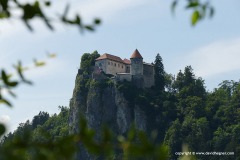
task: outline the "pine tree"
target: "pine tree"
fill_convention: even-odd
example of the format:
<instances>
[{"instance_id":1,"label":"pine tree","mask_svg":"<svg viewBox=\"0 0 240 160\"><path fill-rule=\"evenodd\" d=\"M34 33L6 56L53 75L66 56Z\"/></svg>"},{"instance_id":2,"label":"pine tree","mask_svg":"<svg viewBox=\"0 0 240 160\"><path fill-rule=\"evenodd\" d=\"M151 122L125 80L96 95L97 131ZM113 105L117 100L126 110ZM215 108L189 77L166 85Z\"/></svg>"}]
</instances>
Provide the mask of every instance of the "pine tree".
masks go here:
<instances>
[{"instance_id":1,"label":"pine tree","mask_svg":"<svg viewBox=\"0 0 240 160\"><path fill-rule=\"evenodd\" d=\"M164 90L165 82L164 77L165 73L164 68L162 61L162 57L158 54L160 53L158 53L155 60L154 65L154 70L155 72L154 77L155 83L155 87L158 91L162 91Z\"/></svg>"}]
</instances>

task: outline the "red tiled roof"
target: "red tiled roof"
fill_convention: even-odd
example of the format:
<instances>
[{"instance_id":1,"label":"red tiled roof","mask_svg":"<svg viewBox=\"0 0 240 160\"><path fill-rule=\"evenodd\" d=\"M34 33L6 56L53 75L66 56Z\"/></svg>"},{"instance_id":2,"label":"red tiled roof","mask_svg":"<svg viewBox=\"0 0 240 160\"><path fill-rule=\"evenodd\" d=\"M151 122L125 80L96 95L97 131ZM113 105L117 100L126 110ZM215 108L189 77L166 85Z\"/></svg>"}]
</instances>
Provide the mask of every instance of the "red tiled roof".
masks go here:
<instances>
[{"instance_id":1,"label":"red tiled roof","mask_svg":"<svg viewBox=\"0 0 240 160\"><path fill-rule=\"evenodd\" d=\"M94 60L98 61L96 60L108 59L123 63L125 62L120 58L120 57L105 53L105 54L102 55L98 58Z\"/></svg>"},{"instance_id":2,"label":"red tiled roof","mask_svg":"<svg viewBox=\"0 0 240 160\"><path fill-rule=\"evenodd\" d=\"M133 52L133 53L131 57L132 58L143 58L137 49Z\"/></svg>"},{"instance_id":3,"label":"red tiled roof","mask_svg":"<svg viewBox=\"0 0 240 160\"><path fill-rule=\"evenodd\" d=\"M131 61L130 60L125 58L124 60L123 60L125 64L131 64Z\"/></svg>"}]
</instances>

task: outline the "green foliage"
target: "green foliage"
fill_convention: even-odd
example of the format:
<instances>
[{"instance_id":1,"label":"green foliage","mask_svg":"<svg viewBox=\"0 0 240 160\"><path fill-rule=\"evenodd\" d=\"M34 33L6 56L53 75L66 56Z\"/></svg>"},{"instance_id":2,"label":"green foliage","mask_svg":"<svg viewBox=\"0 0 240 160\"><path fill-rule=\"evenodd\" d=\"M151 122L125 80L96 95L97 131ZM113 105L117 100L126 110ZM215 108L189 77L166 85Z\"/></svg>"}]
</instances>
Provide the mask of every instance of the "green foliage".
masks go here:
<instances>
[{"instance_id":1,"label":"green foliage","mask_svg":"<svg viewBox=\"0 0 240 160\"><path fill-rule=\"evenodd\" d=\"M52 24L53 20L57 20L64 24L75 26L77 26L82 32L86 30L90 31L94 31L97 26L101 23L101 20L97 18L94 19L92 24L83 24L81 18L79 14L76 14L75 19L71 19L67 17L69 10L69 5L66 5L66 7L62 15L55 18L48 16L43 10L47 11L46 7L47 8L51 8L51 6L52 6L50 1L37 1L37 0L30 2L24 2L16 0L1 0L0 3L0 19L9 19L13 17L14 17L14 10L19 10L21 14L21 19L29 30L33 32L33 29L29 22L32 20L36 18L40 18L50 30L54 30L54 28Z\"/></svg>"},{"instance_id":2,"label":"green foliage","mask_svg":"<svg viewBox=\"0 0 240 160\"><path fill-rule=\"evenodd\" d=\"M74 25L78 27L81 32L85 31L86 30L91 31L95 31L95 29L101 22L102 21L98 18L96 18L93 20L93 24L90 24L86 25L82 23L82 20L79 14L77 14L75 15L75 19L71 19L67 18L67 15L69 11L70 5L66 5L65 11L64 12L62 16L61 17L61 21L66 24L70 25Z\"/></svg>"},{"instance_id":3,"label":"green foliage","mask_svg":"<svg viewBox=\"0 0 240 160\"><path fill-rule=\"evenodd\" d=\"M176 116L179 120L175 121L169 128L166 128L166 132L164 142L170 146L171 155L175 158L174 152L179 151L182 144L186 143L191 151L204 151L235 152L235 156L226 156L220 159L235 159L239 158L238 152L239 150L239 139L235 135L237 129L238 131L239 115L239 105L240 107L239 98L239 82L229 81L224 81L212 92L206 92L204 85L204 81L200 78L196 78L191 67L187 66L183 72L180 71L170 87L168 94L172 97L170 101L165 101L162 106L172 106L177 105ZM216 156L209 156L208 159L213 160L217 158ZM205 157L198 155L197 158L204 159ZM169 109L167 113L165 110L165 115L169 113ZM176 135L178 136L173 138L170 137ZM174 126L178 123L178 127Z\"/></svg>"},{"instance_id":4,"label":"green foliage","mask_svg":"<svg viewBox=\"0 0 240 160\"><path fill-rule=\"evenodd\" d=\"M8 94L14 98L16 97L15 93L11 90L17 87L20 83L24 83L31 84L31 82L25 79L24 74L23 76L24 67L23 69L22 65L20 61L18 64L14 66L14 67L16 74L21 78L18 80L15 79L14 80L12 72L11 74L7 73L5 69L3 69L1 70L0 81L0 104L4 104L11 107L12 106L10 102L4 97L2 93L4 89Z\"/></svg>"},{"instance_id":5,"label":"green foliage","mask_svg":"<svg viewBox=\"0 0 240 160\"><path fill-rule=\"evenodd\" d=\"M171 74L165 73L164 78L165 83L165 87L168 92L172 93L175 91L175 87L174 89L173 84L175 79L173 75Z\"/></svg>"},{"instance_id":6,"label":"green foliage","mask_svg":"<svg viewBox=\"0 0 240 160\"><path fill-rule=\"evenodd\" d=\"M137 130L133 128L128 132L128 136L129 137L125 138L121 136L117 138L120 142L123 149L123 159L140 159L144 157L144 159L168 159L169 157L169 149L167 146L163 145L153 144L151 141L155 139L149 140L149 139L146 134L142 131L135 131Z\"/></svg>"},{"instance_id":7,"label":"green foliage","mask_svg":"<svg viewBox=\"0 0 240 160\"><path fill-rule=\"evenodd\" d=\"M162 61L162 57L158 54L160 53L158 53L155 59L154 66L154 70L155 74L154 75L155 85L155 89L159 91L164 91L165 83L165 74L164 67Z\"/></svg>"},{"instance_id":8,"label":"green foliage","mask_svg":"<svg viewBox=\"0 0 240 160\"><path fill-rule=\"evenodd\" d=\"M89 78L85 78L84 76L86 75L79 75L79 73L76 77L76 85L74 89L74 95L83 94L81 93L86 93L88 90L88 88L89 84L88 86L89 80Z\"/></svg>"},{"instance_id":9,"label":"green foliage","mask_svg":"<svg viewBox=\"0 0 240 160\"><path fill-rule=\"evenodd\" d=\"M0 137L4 134L6 130L3 124L0 124Z\"/></svg>"},{"instance_id":10,"label":"green foliage","mask_svg":"<svg viewBox=\"0 0 240 160\"><path fill-rule=\"evenodd\" d=\"M182 125L182 135L184 135L184 136L183 140L188 144L191 149L191 150L198 151L209 151L210 147L208 143L208 141L210 137L210 133L208 132L210 128L209 127L209 123L205 117L202 117L198 119L193 118L189 116L187 118L186 116Z\"/></svg>"},{"instance_id":11,"label":"green foliage","mask_svg":"<svg viewBox=\"0 0 240 160\"><path fill-rule=\"evenodd\" d=\"M69 135L68 120L69 113L69 109L65 107L58 107L62 111L58 115L54 115L50 117L48 113L44 112L41 112L33 118L32 122L28 121L25 123L21 123L17 129L14 133L10 133L6 136L5 136L1 145L0 152L0 159L62 159L71 158L76 150L75 144L72 141L71 136L67 137Z\"/></svg>"},{"instance_id":12,"label":"green foliage","mask_svg":"<svg viewBox=\"0 0 240 160\"><path fill-rule=\"evenodd\" d=\"M93 88L95 88L96 87L101 89L102 90L108 87L113 87L114 85L114 81L113 80L109 78L106 78L102 80L96 80L92 79L88 80L90 81L89 86Z\"/></svg>"},{"instance_id":13,"label":"green foliage","mask_svg":"<svg viewBox=\"0 0 240 160\"><path fill-rule=\"evenodd\" d=\"M187 4L186 2L185 7L186 10L190 10L192 11L191 16L191 22L192 26L194 26L200 21L207 17L207 16L211 18L214 14L214 8L211 4L209 0L203 0L205 1L199 0L187 0ZM181 0L173 0L171 8L173 13L175 13L176 6L179 4L177 3Z\"/></svg>"},{"instance_id":14,"label":"green foliage","mask_svg":"<svg viewBox=\"0 0 240 160\"><path fill-rule=\"evenodd\" d=\"M33 64L29 66L23 66L21 61L20 61L16 64L12 65L14 69L12 73L8 73L5 69L0 69L0 105L4 104L10 107L12 106L10 101L5 98L5 95L3 95L3 91L6 91L11 97L16 98L17 96L14 92L13 90L21 84L26 84L30 85L33 83L27 79L26 78L24 74L24 72L30 69L34 69L36 67L41 67L47 64L46 63L46 62L34 59L33 62ZM48 53L47 58L54 58L57 56L54 54L49 54Z\"/></svg>"},{"instance_id":15,"label":"green foliage","mask_svg":"<svg viewBox=\"0 0 240 160\"><path fill-rule=\"evenodd\" d=\"M80 120L80 132L76 134L72 134L60 135L59 132L51 132L57 129L59 125L61 129L64 128L62 123L66 123L66 118L68 117L69 109L65 107L60 107L61 111L58 115L54 115L47 120L43 125L38 125L37 129L33 129L30 122L28 121L25 123L20 125L16 131L12 134L10 134L5 138L0 147L0 159L21 159L19 160L32 159L37 160L43 159L50 160L57 159L62 160L69 159L73 159L75 154L78 149L76 144L80 143L86 148L89 153L98 156L102 156L106 159L114 159L115 156L121 157L124 159L137 159L141 157L148 159L168 160L168 147L161 144L157 144L153 143L154 139L149 139L146 134L133 128L128 132L127 137L119 136L113 136L113 133L108 128L103 128L101 140L97 142L94 137L95 131L87 127L87 122L83 119ZM58 135L58 138L55 137Z\"/></svg>"},{"instance_id":16,"label":"green foliage","mask_svg":"<svg viewBox=\"0 0 240 160\"><path fill-rule=\"evenodd\" d=\"M133 82L124 81L122 82L118 82L117 85L117 89L124 94L124 97L132 104L133 104L135 99L140 92L140 88L139 90L134 84L131 83Z\"/></svg>"},{"instance_id":17,"label":"green foliage","mask_svg":"<svg viewBox=\"0 0 240 160\"><path fill-rule=\"evenodd\" d=\"M96 51L94 51L94 52L90 54L91 53L84 53L81 58L81 60L80 69L81 69L85 71L89 74L91 70L91 66L94 66L95 64L95 59L99 57L101 55Z\"/></svg>"},{"instance_id":18,"label":"green foliage","mask_svg":"<svg viewBox=\"0 0 240 160\"><path fill-rule=\"evenodd\" d=\"M193 70L191 66L186 66L183 74L181 71L181 69L177 76L176 80L173 85L177 90L179 98L185 99L186 98L189 96L197 96L203 98L205 98L206 94L206 91L204 85L204 81L200 78L196 78L193 72Z\"/></svg>"},{"instance_id":19,"label":"green foliage","mask_svg":"<svg viewBox=\"0 0 240 160\"><path fill-rule=\"evenodd\" d=\"M90 140L85 143L90 143L93 131L89 130L84 136L68 135L68 128L66 124L67 119L60 118L56 115L50 118L47 113L40 113L34 117L32 124L28 121L24 124L20 124L16 132L8 134L8 138L5 137L4 145L1 144L0 155L0 159L71 159L76 150L75 143L81 138ZM222 144L226 148L234 148L239 148L238 144L233 142L239 141L239 127L235 124L240 121L239 114L239 84L234 84L237 88L230 88L226 82L217 92L226 90L228 97L226 101L221 99L214 93L210 94L208 100L216 96L216 101L212 104L207 103L207 107L205 109L207 113L207 117L215 123L221 126L224 132L218 130L213 134L217 145L219 133L232 131L232 139L230 144ZM40 18L50 30L54 29L52 24L53 20L43 12L45 7L51 7L51 1L46 1L42 3L38 1L26 2L22 2L15 0L0 0L0 19L10 19L13 15L14 10L19 10L21 14L21 19L31 32L33 29L29 22L36 18ZM179 75L175 86L179 90L177 97L181 97L180 102L186 98L191 110L196 109L196 104L202 100L204 102L205 90L202 79L193 79L194 76L185 74L193 72L190 70L183 75ZM120 144L126 156L130 153L135 153L142 156L151 155L156 159L167 159L167 149L163 146L156 147L157 149L153 148L144 134L140 132L138 135L140 141L143 146L135 146L127 141L120 141L125 143ZM19 78L18 80L12 78L12 74L8 74L5 69L1 69L0 82L0 104L11 106L11 103L2 95L2 91L6 90L11 96L16 97L16 95L11 91L21 83L31 84L31 82L24 77L23 72L26 68L22 66L20 61L14 67ZM126 91L125 87L120 85L119 89L125 92L126 97L142 104L149 105L149 103L159 107L163 107L163 113L169 114L171 110L166 110L167 106L175 106L175 101L169 101L169 98L161 100L162 96L153 96L158 99L148 98L145 93L137 94L138 90L133 87L130 93ZM188 0L186 9L193 9L191 20L193 26L208 15L212 17L215 11L209 2L201 2L198 0ZM93 31L101 22L99 18L94 19L92 24L83 24L80 16L77 13L74 18L68 18L69 6L67 4L65 10L59 20L64 24L76 26L82 31ZM96 52L90 55L83 55L81 63L81 68L86 70L88 75L90 71L89 67L94 65L94 60L100 55ZM106 143L98 146L93 143L89 148L96 151L95 153L100 153L95 150L102 149L106 155L111 155L112 152L109 152L111 146ZM170 78L162 78L162 72L158 72L162 81L168 79L168 90L176 90ZM87 90L86 84L90 81L83 78L76 91L77 92L83 89ZM35 67L44 66L46 62L34 60ZM104 132L104 142L109 142L109 132ZM4 125L0 124L0 135L3 135L5 131ZM173 0L172 7L173 12L177 4L178 0ZM184 83L180 83L184 76L190 80L186 79L182 81L189 83L189 87ZM198 125L205 124L206 119L200 119ZM113 86L112 81L108 81L106 85ZM65 109L61 108L61 114L66 114ZM160 90L163 90L162 84L158 82ZM29 132L34 129L34 136ZM163 72L163 65L159 65ZM61 125L58 129L56 123ZM225 127L232 124L235 126ZM45 133L46 129L50 133ZM196 114L200 113L197 109ZM220 120L221 124L216 123ZM228 134L224 134L226 138ZM214 112L211 113L212 108ZM194 97L188 97L189 95ZM204 98L199 99L198 97Z\"/></svg>"},{"instance_id":20,"label":"green foliage","mask_svg":"<svg viewBox=\"0 0 240 160\"><path fill-rule=\"evenodd\" d=\"M182 141L181 129L181 125L178 119L174 121L167 131L165 135L164 142L165 144L169 146L171 153L171 154L170 154L172 159L176 159L178 157L174 154L172 154L173 153L180 151L181 151Z\"/></svg>"},{"instance_id":21,"label":"green foliage","mask_svg":"<svg viewBox=\"0 0 240 160\"><path fill-rule=\"evenodd\" d=\"M50 30L54 30L54 28L52 24L54 20L60 21L63 24L74 26L78 27L81 32L85 31L86 30L91 31L95 31L96 27L102 22L99 18L94 18L92 24L84 24L82 19L80 15L76 13L74 18L68 18L68 14L70 9L70 4L66 5L64 12L63 10L61 16L55 17L51 17L45 13L45 12L49 11L46 9L51 8L52 4L52 2L50 1L46 1L42 2L37 0L30 2L24 2L26 3L16 0L1 0L0 3L0 19L9 19L13 17L14 17L14 10L19 10L21 14L20 18L24 23L29 30L33 32L33 29L29 22L34 19L36 18L40 18ZM186 5L186 9L189 10L193 10L192 15L191 21L192 25L194 25L199 21L203 19L208 15L212 17L214 13L214 9L212 5L211 5L209 1L203 2L199 0L188 0ZM174 12L179 0L173 0L172 5L172 11Z\"/></svg>"},{"instance_id":22,"label":"green foliage","mask_svg":"<svg viewBox=\"0 0 240 160\"><path fill-rule=\"evenodd\" d=\"M34 116L32 122L32 126L33 128L37 128L38 125L43 125L49 118L49 114L47 112L43 112L39 111L41 112L36 116Z\"/></svg>"},{"instance_id":23,"label":"green foliage","mask_svg":"<svg viewBox=\"0 0 240 160\"><path fill-rule=\"evenodd\" d=\"M116 87L124 96L133 110L137 105L147 116L147 132L145 133L133 129L124 135L115 135L108 128L103 128L100 140L96 142L94 129L87 128L87 122L81 119L80 126L80 132L76 134L69 134L68 118L69 114L69 109L64 107L60 107L61 113L50 116L45 112L41 112L30 121L20 124L18 128L15 132L3 137L0 149L0 159L6 159L5 157L12 159L72 159L79 150L79 145L88 151L91 155L108 159L143 159L166 159L170 158L175 159L179 158L174 152L180 152L183 144L188 144L188 150L197 152L202 151L236 152L233 158L225 155L225 159L236 159L240 157L239 152L240 148L239 143L239 137L240 128L239 124L240 116L240 112L239 108L240 104L239 98L240 94L240 83L232 81L224 81L212 92L207 92L204 86L204 82L201 78L197 78L194 74L191 66L187 66L182 73L181 70L175 79L172 75L165 73L164 78L167 83L167 90L159 92L157 89L139 89L131 82L126 81L115 83L109 78L98 80L93 79L86 73L78 74L76 80L76 87L73 94L79 94L87 96L88 90L94 88L99 89L99 91L107 87ZM6 73L1 73L7 83L11 83L12 79L8 77ZM159 133L153 139L149 138L152 130ZM0 127L1 135L5 130L3 124ZM215 160L215 156L209 156L208 159ZM197 159L203 159L206 157L196 156ZM87 63L91 64L89 60ZM164 145L161 145L163 141Z\"/></svg>"}]
</instances>

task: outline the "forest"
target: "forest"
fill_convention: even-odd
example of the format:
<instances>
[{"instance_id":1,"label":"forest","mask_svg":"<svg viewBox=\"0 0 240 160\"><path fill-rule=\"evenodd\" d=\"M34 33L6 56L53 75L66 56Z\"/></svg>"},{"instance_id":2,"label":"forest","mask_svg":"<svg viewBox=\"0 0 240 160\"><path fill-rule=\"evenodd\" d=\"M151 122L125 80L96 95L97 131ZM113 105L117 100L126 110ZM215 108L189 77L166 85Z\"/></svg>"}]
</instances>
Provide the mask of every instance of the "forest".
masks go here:
<instances>
[{"instance_id":1,"label":"forest","mask_svg":"<svg viewBox=\"0 0 240 160\"><path fill-rule=\"evenodd\" d=\"M103 128L103 134L101 142L94 142L94 130L87 127L85 120L81 120L80 132L78 136L69 132L68 120L70 108L59 106L60 113L52 115L46 112L42 111L32 119L20 124L18 128L13 132L2 137L0 145L0 159L74 159L74 155L79 149L76 144L79 142L83 143L87 150L91 153L107 159L117 159L116 151L123 153L122 159L148 159L173 159L184 158L175 153L183 151L183 146L187 146L187 151L198 152L234 152L234 155L204 155L186 156L191 159L228 160L240 160L240 82L236 82L232 80L224 80L212 91L208 91L205 86L204 81L201 77L196 76L191 66L187 66L175 76L165 72L161 56L158 54L154 62L155 72L155 86L148 89L139 89L129 82L124 82L116 84L117 88L121 91L129 102L135 104L141 104L142 110L152 116L148 117L152 124L148 129L150 133L143 133L134 129L130 130L127 135L114 135L109 128ZM87 71L96 57L97 52L93 52L92 54L86 53L82 56L81 68ZM150 136L151 131L157 131L157 136ZM112 87L106 85L103 87Z\"/></svg>"}]
</instances>

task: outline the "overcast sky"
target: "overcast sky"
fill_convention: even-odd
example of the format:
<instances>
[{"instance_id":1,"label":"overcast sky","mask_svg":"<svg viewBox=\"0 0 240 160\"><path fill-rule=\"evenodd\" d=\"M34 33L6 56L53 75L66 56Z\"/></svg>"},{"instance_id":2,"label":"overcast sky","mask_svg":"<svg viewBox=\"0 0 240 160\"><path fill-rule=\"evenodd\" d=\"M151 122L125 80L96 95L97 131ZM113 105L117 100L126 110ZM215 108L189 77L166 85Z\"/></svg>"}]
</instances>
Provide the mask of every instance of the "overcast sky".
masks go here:
<instances>
[{"instance_id":1,"label":"overcast sky","mask_svg":"<svg viewBox=\"0 0 240 160\"><path fill-rule=\"evenodd\" d=\"M95 17L101 18L103 22L96 32L81 34L77 28L64 26L57 22L54 24L57 29L53 32L49 31L43 23L37 20L32 23L35 29L33 33L29 32L22 22L15 19L8 21L0 21L0 67L11 70L11 65L21 59L25 65L31 65L33 57L42 60L46 60L47 64L45 67L39 68L26 72L26 76L34 82L34 86L23 85L16 89L18 97L11 101L14 105L13 109L5 106L1 106L0 111L0 121L4 121L8 126L9 130L15 129L19 123L30 119L41 111L46 111L52 114L58 112L58 106L68 106L73 90L78 67L82 53L90 53L96 50L101 54L106 53L113 54L125 58L129 58L136 47L142 55L145 62L153 62L158 52L162 57L166 72L177 75L178 71L188 65L192 65L195 75L204 79L207 90L211 91L214 88L223 80L239 80L240 62L239 64L240 54L240 23L239 19L240 11L240 0L213 0L216 11L213 19L207 19L201 22L195 27L190 26L190 11L185 11L181 4L176 10L176 16L171 15L170 5L171 1L165 0L71 0L71 14L77 12L81 14L84 21L89 23ZM51 14L58 15L63 11L65 5L64 1L55 2ZM57 59L46 59L46 52L52 52L57 54Z\"/></svg>"}]
</instances>

